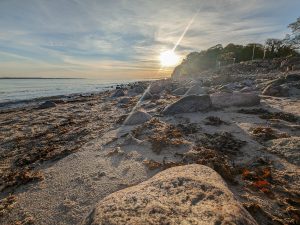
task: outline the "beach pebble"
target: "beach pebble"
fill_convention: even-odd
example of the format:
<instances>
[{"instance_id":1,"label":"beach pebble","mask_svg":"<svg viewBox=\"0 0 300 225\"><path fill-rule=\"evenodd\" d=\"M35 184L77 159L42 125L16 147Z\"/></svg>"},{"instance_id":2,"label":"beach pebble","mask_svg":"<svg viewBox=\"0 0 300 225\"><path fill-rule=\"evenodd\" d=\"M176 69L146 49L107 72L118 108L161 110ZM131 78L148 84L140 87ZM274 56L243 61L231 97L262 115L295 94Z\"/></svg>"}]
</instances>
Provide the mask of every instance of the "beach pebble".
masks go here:
<instances>
[{"instance_id":1,"label":"beach pebble","mask_svg":"<svg viewBox=\"0 0 300 225\"><path fill-rule=\"evenodd\" d=\"M54 102L50 101L45 101L45 102L40 105L39 104L39 109L45 109L49 108L56 107L56 104Z\"/></svg>"},{"instance_id":2,"label":"beach pebble","mask_svg":"<svg viewBox=\"0 0 300 225\"><path fill-rule=\"evenodd\" d=\"M260 98L256 93L252 92L243 93L241 92L237 92L229 93L222 92L218 93L214 93L210 95L212 103L213 106L221 108L224 107L228 107L235 106L240 107L242 106L247 107L258 105L260 104Z\"/></svg>"},{"instance_id":3,"label":"beach pebble","mask_svg":"<svg viewBox=\"0 0 300 225\"><path fill-rule=\"evenodd\" d=\"M218 173L206 166L193 164L195 165L181 166L174 167L161 172L148 180L135 186L113 193L101 200L82 223L86 225L95 224L200 224L204 225L213 224L233 224L254 225L258 224L236 199Z\"/></svg>"},{"instance_id":4,"label":"beach pebble","mask_svg":"<svg viewBox=\"0 0 300 225\"><path fill-rule=\"evenodd\" d=\"M168 115L183 113L190 113L200 111L208 110L211 106L212 105L211 100L209 95L190 95L180 99L174 103L168 106L163 110L163 114Z\"/></svg>"},{"instance_id":5,"label":"beach pebble","mask_svg":"<svg viewBox=\"0 0 300 225\"><path fill-rule=\"evenodd\" d=\"M124 123L126 125L134 125L141 124L151 119L152 117L151 115L144 111L140 110L135 112L134 112L127 117Z\"/></svg>"},{"instance_id":6,"label":"beach pebble","mask_svg":"<svg viewBox=\"0 0 300 225\"><path fill-rule=\"evenodd\" d=\"M130 100L130 98L128 97L124 97L120 99L118 103L123 104L127 104Z\"/></svg>"}]
</instances>

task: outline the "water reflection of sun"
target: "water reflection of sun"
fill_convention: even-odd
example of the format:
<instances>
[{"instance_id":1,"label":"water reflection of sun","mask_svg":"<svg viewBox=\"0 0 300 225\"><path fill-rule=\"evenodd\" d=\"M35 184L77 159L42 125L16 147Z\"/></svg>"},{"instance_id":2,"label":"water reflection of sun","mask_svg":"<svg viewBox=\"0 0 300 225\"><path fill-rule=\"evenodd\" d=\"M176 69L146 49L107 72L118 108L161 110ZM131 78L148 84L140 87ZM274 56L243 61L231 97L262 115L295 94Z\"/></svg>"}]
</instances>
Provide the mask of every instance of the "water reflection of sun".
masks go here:
<instances>
[{"instance_id":1,"label":"water reflection of sun","mask_svg":"<svg viewBox=\"0 0 300 225\"><path fill-rule=\"evenodd\" d=\"M165 51L160 54L160 60L161 66L166 67L170 67L174 66L179 63L179 56L172 50L167 50L169 51Z\"/></svg>"}]
</instances>

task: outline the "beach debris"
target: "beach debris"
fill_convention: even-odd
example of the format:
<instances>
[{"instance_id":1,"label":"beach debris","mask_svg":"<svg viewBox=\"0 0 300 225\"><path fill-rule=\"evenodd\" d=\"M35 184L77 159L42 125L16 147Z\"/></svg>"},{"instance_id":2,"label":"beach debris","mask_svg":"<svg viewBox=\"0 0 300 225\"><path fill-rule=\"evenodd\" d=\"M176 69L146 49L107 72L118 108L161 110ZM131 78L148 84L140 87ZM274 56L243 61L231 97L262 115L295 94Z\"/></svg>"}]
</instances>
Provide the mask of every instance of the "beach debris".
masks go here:
<instances>
[{"instance_id":1,"label":"beach debris","mask_svg":"<svg viewBox=\"0 0 300 225\"><path fill-rule=\"evenodd\" d=\"M16 203L17 199L15 195L10 195L2 199L0 199L0 218L4 216L6 214L11 210L13 209Z\"/></svg>"},{"instance_id":2,"label":"beach debris","mask_svg":"<svg viewBox=\"0 0 300 225\"><path fill-rule=\"evenodd\" d=\"M206 118L205 125L218 126L222 125L223 124L228 124L222 120L218 117L214 116L210 116Z\"/></svg>"},{"instance_id":3,"label":"beach debris","mask_svg":"<svg viewBox=\"0 0 300 225\"><path fill-rule=\"evenodd\" d=\"M113 98L117 98L123 96L125 96L125 92L121 89L117 89L111 96Z\"/></svg>"},{"instance_id":4,"label":"beach debris","mask_svg":"<svg viewBox=\"0 0 300 225\"><path fill-rule=\"evenodd\" d=\"M251 134L259 141L263 142L268 141L274 139L282 138L286 138L290 136L289 135L285 133L278 133L273 129L270 127L257 127L253 129L252 128Z\"/></svg>"},{"instance_id":5,"label":"beach debris","mask_svg":"<svg viewBox=\"0 0 300 225\"><path fill-rule=\"evenodd\" d=\"M182 162L185 164L190 164L194 163L204 165L209 167L213 169L217 172L226 180L230 182L235 182L234 179L236 173L230 160L227 156L215 150L206 148L200 146L196 146L191 150L183 154L183 157Z\"/></svg>"},{"instance_id":6,"label":"beach debris","mask_svg":"<svg viewBox=\"0 0 300 225\"><path fill-rule=\"evenodd\" d=\"M176 126L184 135L188 135L197 133L198 132L200 128L197 123L189 123L189 122L185 124L181 123L177 124Z\"/></svg>"},{"instance_id":7,"label":"beach debris","mask_svg":"<svg viewBox=\"0 0 300 225\"><path fill-rule=\"evenodd\" d=\"M128 115L128 116L124 122L125 125L135 125L144 123L148 121L152 118L152 116L146 112L142 110L137 110L139 111L136 111Z\"/></svg>"},{"instance_id":8,"label":"beach debris","mask_svg":"<svg viewBox=\"0 0 300 225\"><path fill-rule=\"evenodd\" d=\"M56 107L56 103L55 103L51 101L46 101L40 105L39 106L38 108L40 109L44 109Z\"/></svg>"},{"instance_id":9,"label":"beach debris","mask_svg":"<svg viewBox=\"0 0 300 225\"><path fill-rule=\"evenodd\" d=\"M234 137L231 133L225 132L220 132L222 133L217 133L211 134L205 133L199 136L196 141L197 145L202 146L206 148L216 150L228 155L237 155L241 147L243 147L246 143L245 141L239 140Z\"/></svg>"},{"instance_id":10,"label":"beach debris","mask_svg":"<svg viewBox=\"0 0 300 225\"><path fill-rule=\"evenodd\" d=\"M86 225L93 224L101 224L105 223L110 224L179 224L184 221L190 224L195 224L200 221L203 225L210 224L220 224L225 221L230 224L256 225L257 223L235 198L232 193L218 174L210 168L202 165L189 165L185 166L177 166L163 171L146 181L134 186L119 191L111 194L100 201L97 205L82 223Z\"/></svg>"},{"instance_id":11,"label":"beach debris","mask_svg":"<svg viewBox=\"0 0 300 225\"><path fill-rule=\"evenodd\" d=\"M243 106L248 107L258 105L260 104L260 98L256 93L250 92L252 93L246 93L238 92L228 93L223 92L219 93L214 93L210 95L212 103L213 106L219 108L236 106L237 107L241 107Z\"/></svg>"},{"instance_id":12,"label":"beach debris","mask_svg":"<svg viewBox=\"0 0 300 225\"><path fill-rule=\"evenodd\" d=\"M189 113L201 111L205 111L211 108L211 100L209 96L210 95L190 95L180 99L174 103L168 106L164 109L162 113L166 115L169 115L183 113Z\"/></svg>"},{"instance_id":13,"label":"beach debris","mask_svg":"<svg viewBox=\"0 0 300 225\"><path fill-rule=\"evenodd\" d=\"M296 122L300 119L295 115L290 113L282 112L271 112L266 109L260 108L255 108L251 109L241 109L237 111L238 113L249 114L259 115L260 118L264 119L273 120L277 120L277 119L289 122Z\"/></svg>"},{"instance_id":14,"label":"beach debris","mask_svg":"<svg viewBox=\"0 0 300 225\"><path fill-rule=\"evenodd\" d=\"M162 167L162 164L158 162L151 159L149 160L143 160L144 165L146 165L149 170L153 170L158 169Z\"/></svg>"},{"instance_id":15,"label":"beach debris","mask_svg":"<svg viewBox=\"0 0 300 225\"><path fill-rule=\"evenodd\" d=\"M44 178L43 174L39 171L36 171L28 169L24 168L26 169L15 170L7 171L2 175L1 180L3 180L4 184L3 188L2 186L2 191L10 187L18 187L22 185L24 185L31 182L40 181L44 179Z\"/></svg>"}]
</instances>

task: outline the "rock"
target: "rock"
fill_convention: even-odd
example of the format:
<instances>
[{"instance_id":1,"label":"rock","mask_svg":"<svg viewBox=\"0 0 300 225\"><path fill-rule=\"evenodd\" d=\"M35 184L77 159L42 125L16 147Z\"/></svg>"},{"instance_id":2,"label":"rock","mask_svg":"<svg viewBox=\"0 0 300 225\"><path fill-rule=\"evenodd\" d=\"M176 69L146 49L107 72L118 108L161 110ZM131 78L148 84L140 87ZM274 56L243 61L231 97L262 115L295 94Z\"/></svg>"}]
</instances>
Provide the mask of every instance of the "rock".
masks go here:
<instances>
[{"instance_id":1,"label":"rock","mask_svg":"<svg viewBox=\"0 0 300 225\"><path fill-rule=\"evenodd\" d=\"M263 95L279 97L288 97L289 95L289 91L288 87L287 87L283 85L274 85L273 83L271 84L270 84L264 89L262 93Z\"/></svg>"},{"instance_id":2,"label":"rock","mask_svg":"<svg viewBox=\"0 0 300 225\"><path fill-rule=\"evenodd\" d=\"M129 114L129 115L126 119L124 123L126 125L134 125L141 124L151 119L152 117L151 115L144 111L140 111L142 110L134 112L131 114Z\"/></svg>"},{"instance_id":3,"label":"rock","mask_svg":"<svg viewBox=\"0 0 300 225\"><path fill-rule=\"evenodd\" d=\"M142 86L135 86L133 89L133 91L139 94L143 93L145 90Z\"/></svg>"},{"instance_id":4,"label":"rock","mask_svg":"<svg viewBox=\"0 0 300 225\"><path fill-rule=\"evenodd\" d=\"M240 92L245 92L243 93L247 92L251 92L255 90L251 87L245 87L241 89Z\"/></svg>"},{"instance_id":5,"label":"rock","mask_svg":"<svg viewBox=\"0 0 300 225\"><path fill-rule=\"evenodd\" d=\"M258 105L260 104L260 98L257 94L252 92L246 93L237 92L229 93L222 92L220 93L214 93L209 97L211 97L212 105L219 108L226 107L236 106L239 107L243 106L248 107Z\"/></svg>"},{"instance_id":6,"label":"rock","mask_svg":"<svg viewBox=\"0 0 300 225\"><path fill-rule=\"evenodd\" d=\"M108 224L112 225L123 224L168 224L172 225L179 224L199 224L203 225L214 224L232 224L255 225L257 224L252 217L235 198L219 175L213 170L206 166L193 164L194 165L180 166L174 167L161 172L148 180L135 186L124 189L111 194L99 202L82 224L87 225L93 225Z\"/></svg>"},{"instance_id":7,"label":"rock","mask_svg":"<svg viewBox=\"0 0 300 225\"><path fill-rule=\"evenodd\" d=\"M188 89L186 87L183 87L175 89L172 93L173 95L180 96L184 95L187 91Z\"/></svg>"},{"instance_id":8,"label":"rock","mask_svg":"<svg viewBox=\"0 0 300 225\"><path fill-rule=\"evenodd\" d=\"M300 74L287 74L285 78L286 82L289 82L300 81Z\"/></svg>"},{"instance_id":9,"label":"rock","mask_svg":"<svg viewBox=\"0 0 300 225\"><path fill-rule=\"evenodd\" d=\"M56 107L56 104L54 102L50 101L46 101L40 105L39 106L38 108L40 109L44 109Z\"/></svg>"},{"instance_id":10,"label":"rock","mask_svg":"<svg viewBox=\"0 0 300 225\"><path fill-rule=\"evenodd\" d=\"M300 137L292 137L288 138L283 138L272 140L268 142L267 141L268 151L269 151L276 154L281 156L291 163L295 164L298 166L300 166Z\"/></svg>"},{"instance_id":11,"label":"rock","mask_svg":"<svg viewBox=\"0 0 300 225\"><path fill-rule=\"evenodd\" d=\"M208 110L210 108L212 104L209 95L190 95L180 99L174 103L168 106L163 110L163 114L168 115L183 113L189 113Z\"/></svg>"},{"instance_id":12,"label":"rock","mask_svg":"<svg viewBox=\"0 0 300 225\"><path fill-rule=\"evenodd\" d=\"M164 89L162 83L161 83L157 81L158 82L153 82L150 86L149 92L152 94L158 94Z\"/></svg>"},{"instance_id":13,"label":"rock","mask_svg":"<svg viewBox=\"0 0 300 225\"><path fill-rule=\"evenodd\" d=\"M121 104L127 104L130 100L130 98L128 97L124 97L120 99L118 103Z\"/></svg>"},{"instance_id":14,"label":"rock","mask_svg":"<svg viewBox=\"0 0 300 225\"><path fill-rule=\"evenodd\" d=\"M148 92L150 91L146 91L143 95L141 99L143 101L148 100L153 98L151 97L153 97L151 93Z\"/></svg>"},{"instance_id":15,"label":"rock","mask_svg":"<svg viewBox=\"0 0 300 225\"><path fill-rule=\"evenodd\" d=\"M185 96L192 95L199 95L206 94L206 90L201 86L199 85L195 85L190 88L188 90L185 94Z\"/></svg>"},{"instance_id":16,"label":"rock","mask_svg":"<svg viewBox=\"0 0 300 225\"><path fill-rule=\"evenodd\" d=\"M125 94L123 90L122 89L118 89L110 96L113 98L122 97L120 96L125 96Z\"/></svg>"}]
</instances>

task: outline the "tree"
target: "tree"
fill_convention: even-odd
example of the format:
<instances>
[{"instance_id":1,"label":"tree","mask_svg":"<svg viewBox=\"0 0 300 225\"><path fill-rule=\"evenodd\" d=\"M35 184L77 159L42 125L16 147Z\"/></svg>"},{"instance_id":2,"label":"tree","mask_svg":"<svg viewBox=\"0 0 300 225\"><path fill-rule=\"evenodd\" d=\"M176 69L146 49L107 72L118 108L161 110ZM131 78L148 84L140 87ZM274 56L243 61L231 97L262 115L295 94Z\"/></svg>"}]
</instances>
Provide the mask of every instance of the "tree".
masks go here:
<instances>
[{"instance_id":1,"label":"tree","mask_svg":"<svg viewBox=\"0 0 300 225\"><path fill-rule=\"evenodd\" d=\"M288 34L285 39L285 42L289 44L295 49L300 49L300 17L299 17L296 22L291 23L291 24L287 27L291 29L292 33L293 34Z\"/></svg>"}]
</instances>

